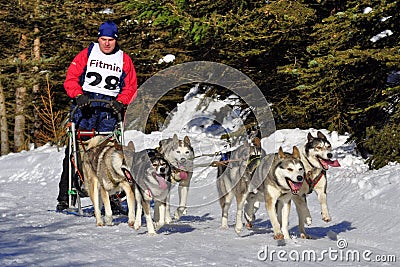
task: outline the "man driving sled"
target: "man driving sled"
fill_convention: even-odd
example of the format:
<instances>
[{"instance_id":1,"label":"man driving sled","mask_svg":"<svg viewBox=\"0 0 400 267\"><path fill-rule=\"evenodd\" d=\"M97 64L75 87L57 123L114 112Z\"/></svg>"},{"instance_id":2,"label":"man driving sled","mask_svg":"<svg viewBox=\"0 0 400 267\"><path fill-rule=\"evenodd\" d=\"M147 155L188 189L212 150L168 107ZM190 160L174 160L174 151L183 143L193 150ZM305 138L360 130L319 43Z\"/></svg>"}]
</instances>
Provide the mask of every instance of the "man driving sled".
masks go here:
<instances>
[{"instance_id":1,"label":"man driving sled","mask_svg":"<svg viewBox=\"0 0 400 267\"><path fill-rule=\"evenodd\" d=\"M118 37L118 27L113 21L107 21L100 25L97 42L93 42L76 56L71 63L67 71L64 87L68 96L73 100L71 110L76 106L79 107L74 114L73 121L76 125L76 130L94 130L100 132L109 132L114 130L118 122L118 113L123 113L125 107L131 103L135 98L137 94L137 80L135 68L130 57L120 49L117 43ZM68 208L69 172L68 168L69 164L69 153L67 145L66 155L63 161L63 169L59 185L58 203L56 209L58 212ZM108 100L110 104L102 102L94 102L90 103L89 99Z\"/></svg>"}]
</instances>

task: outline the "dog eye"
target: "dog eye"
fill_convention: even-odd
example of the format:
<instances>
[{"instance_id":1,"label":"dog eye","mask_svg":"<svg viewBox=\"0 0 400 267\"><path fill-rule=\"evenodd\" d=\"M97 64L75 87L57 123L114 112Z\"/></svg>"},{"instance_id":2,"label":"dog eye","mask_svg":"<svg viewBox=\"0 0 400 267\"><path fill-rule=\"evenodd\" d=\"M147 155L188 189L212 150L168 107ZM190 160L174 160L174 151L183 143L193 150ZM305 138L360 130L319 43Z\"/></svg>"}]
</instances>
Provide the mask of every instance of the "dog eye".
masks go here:
<instances>
[{"instance_id":1,"label":"dog eye","mask_svg":"<svg viewBox=\"0 0 400 267\"><path fill-rule=\"evenodd\" d=\"M294 170L292 168L288 168L288 171L292 172Z\"/></svg>"}]
</instances>

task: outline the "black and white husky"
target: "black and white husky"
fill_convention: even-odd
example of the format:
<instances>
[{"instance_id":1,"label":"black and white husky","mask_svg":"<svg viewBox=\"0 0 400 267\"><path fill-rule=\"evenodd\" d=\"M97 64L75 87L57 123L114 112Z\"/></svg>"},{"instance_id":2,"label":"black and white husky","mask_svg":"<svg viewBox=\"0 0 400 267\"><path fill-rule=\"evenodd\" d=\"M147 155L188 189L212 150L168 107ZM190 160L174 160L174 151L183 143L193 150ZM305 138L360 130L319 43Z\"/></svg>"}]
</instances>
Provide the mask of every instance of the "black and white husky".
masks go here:
<instances>
[{"instance_id":1,"label":"black and white husky","mask_svg":"<svg viewBox=\"0 0 400 267\"><path fill-rule=\"evenodd\" d=\"M306 195L315 191L321 206L321 212L323 221L328 222L332 220L328 210L327 199L327 181L326 172L330 166L335 167L341 166L337 160L332 160L333 157L331 144L322 132L318 131L317 133L317 137L314 137L308 132L306 145L300 147L300 153L302 162L305 168L306 174L304 185L297 196L294 199L299 216L299 230L301 233L301 237L306 238L310 238L305 232L304 223L311 224L311 216L308 210L305 210L296 204L305 202Z\"/></svg>"},{"instance_id":2,"label":"black and white husky","mask_svg":"<svg viewBox=\"0 0 400 267\"><path fill-rule=\"evenodd\" d=\"M155 235L157 230L162 227L165 223L164 219L165 217L167 199L170 189L170 167L167 161L156 150L150 149L131 154L132 164L131 173L135 182L133 185L136 201L136 216L134 224L134 227L137 231L141 226L141 222L142 210L144 214L149 235ZM150 204L153 199L155 205L154 216L158 217L155 221L155 227L153 224L153 220L151 216Z\"/></svg>"}]
</instances>

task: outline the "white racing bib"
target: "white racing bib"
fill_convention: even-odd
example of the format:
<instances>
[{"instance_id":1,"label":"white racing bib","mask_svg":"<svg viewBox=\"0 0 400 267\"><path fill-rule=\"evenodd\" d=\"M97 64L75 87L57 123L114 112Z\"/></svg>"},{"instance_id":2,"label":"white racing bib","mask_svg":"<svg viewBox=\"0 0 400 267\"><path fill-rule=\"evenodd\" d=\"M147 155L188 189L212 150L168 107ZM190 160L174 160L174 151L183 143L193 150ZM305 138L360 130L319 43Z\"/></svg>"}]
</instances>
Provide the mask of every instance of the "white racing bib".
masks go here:
<instances>
[{"instance_id":1,"label":"white racing bib","mask_svg":"<svg viewBox=\"0 0 400 267\"><path fill-rule=\"evenodd\" d=\"M87 69L85 77L83 87L82 85L83 90L87 91L116 97L120 91L119 84L120 78L122 73L123 65L123 52L120 50L113 54L108 55L101 52L100 48L98 43L95 43L91 52L88 59L87 65Z\"/></svg>"}]
</instances>

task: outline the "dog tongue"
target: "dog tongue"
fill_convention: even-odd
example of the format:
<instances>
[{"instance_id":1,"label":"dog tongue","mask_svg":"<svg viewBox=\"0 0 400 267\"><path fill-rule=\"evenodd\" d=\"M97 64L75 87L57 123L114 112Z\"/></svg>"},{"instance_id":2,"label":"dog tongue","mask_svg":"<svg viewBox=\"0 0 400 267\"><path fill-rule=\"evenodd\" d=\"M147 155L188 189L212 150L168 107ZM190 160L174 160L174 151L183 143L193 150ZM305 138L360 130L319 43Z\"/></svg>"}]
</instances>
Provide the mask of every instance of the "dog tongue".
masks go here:
<instances>
[{"instance_id":1,"label":"dog tongue","mask_svg":"<svg viewBox=\"0 0 400 267\"><path fill-rule=\"evenodd\" d=\"M334 161L329 160L328 163L329 166L336 167L340 167L341 166L338 160L334 160Z\"/></svg>"},{"instance_id":2,"label":"dog tongue","mask_svg":"<svg viewBox=\"0 0 400 267\"><path fill-rule=\"evenodd\" d=\"M153 172L153 176L157 179L159 186L159 188L164 190L168 188L168 186L164 178L154 173Z\"/></svg>"},{"instance_id":3,"label":"dog tongue","mask_svg":"<svg viewBox=\"0 0 400 267\"><path fill-rule=\"evenodd\" d=\"M188 176L188 173L183 171L180 171L179 175L182 180L186 180Z\"/></svg>"},{"instance_id":4,"label":"dog tongue","mask_svg":"<svg viewBox=\"0 0 400 267\"><path fill-rule=\"evenodd\" d=\"M302 182L293 182L289 180L289 184L292 192L293 194L297 194L299 190L300 190L302 186Z\"/></svg>"},{"instance_id":5,"label":"dog tongue","mask_svg":"<svg viewBox=\"0 0 400 267\"><path fill-rule=\"evenodd\" d=\"M300 182L295 182L297 183L292 183L292 189L296 190L296 191L300 190L301 186L302 188L302 183Z\"/></svg>"},{"instance_id":6,"label":"dog tongue","mask_svg":"<svg viewBox=\"0 0 400 267\"><path fill-rule=\"evenodd\" d=\"M329 160L321 160L321 164L322 163L324 168L327 169L330 167L328 166L335 167L339 167L341 166L339 162L337 161L339 160L334 160L334 161L327 159Z\"/></svg>"}]
</instances>

